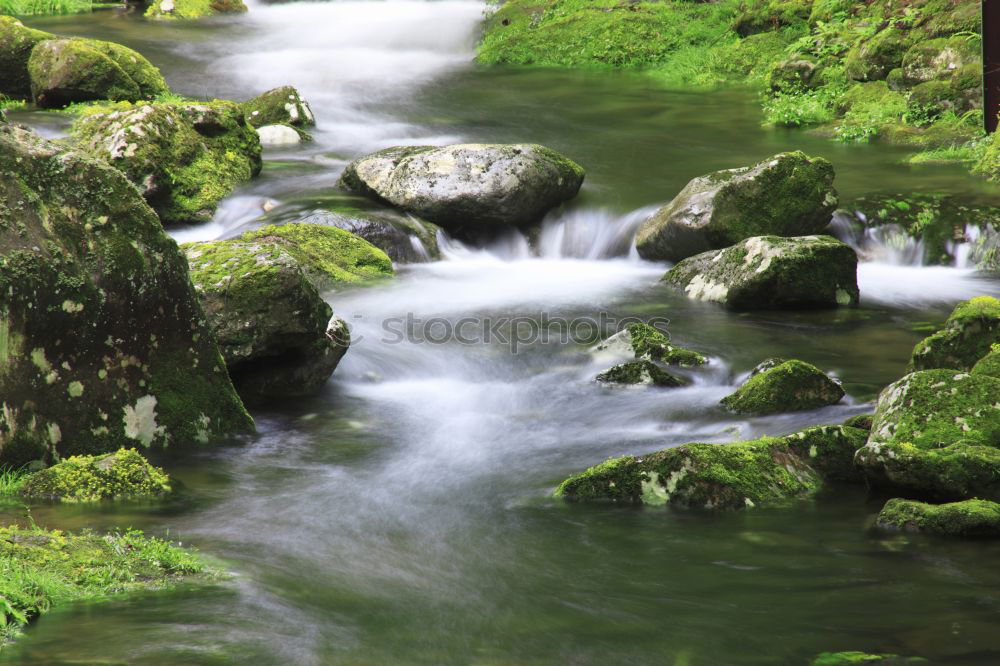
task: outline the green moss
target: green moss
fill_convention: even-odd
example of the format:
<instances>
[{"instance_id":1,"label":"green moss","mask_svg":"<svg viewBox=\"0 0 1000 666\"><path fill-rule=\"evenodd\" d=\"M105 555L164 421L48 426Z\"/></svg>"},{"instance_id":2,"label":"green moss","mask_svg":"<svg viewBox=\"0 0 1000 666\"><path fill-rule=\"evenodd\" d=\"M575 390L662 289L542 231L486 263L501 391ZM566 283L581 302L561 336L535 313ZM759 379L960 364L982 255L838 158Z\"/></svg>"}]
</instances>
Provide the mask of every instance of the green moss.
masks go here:
<instances>
[{"instance_id":1,"label":"green moss","mask_svg":"<svg viewBox=\"0 0 1000 666\"><path fill-rule=\"evenodd\" d=\"M222 14L235 13L245 13L248 9L242 0L154 0L147 8L144 15L148 18L159 19L195 19Z\"/></svg>"},{"instance_id":2,"label":"green moss","mask_svg":"<svg viewBox=\"0 0 1000 666\"><path fill-rule=\"evenodd\" d=\"M844 425L838 426L821 426L806 429L783 438L790 451L797 455L826 480L846 482L859 482L863 480L863 476L854 463L856 452L866 444L868 434L866 430Z\"/></svg>"},{"instance_id":3,"label":"green moss","mask_svg":"<svg viewBox=\"0 0 1000 666\"><path fill-rule=\"evenodd\" d=\"M850 418L843 423L844 426L860 429L865 431L869 431L871 430L874 414L862 414Z\"/></svg>"},{"instance_id":4,"label":"green moss","mask_svg":"<svg viewBox=\"0 0 1000 666\"><path fill-rule=\"evenodd\" d=\"M86 502L107 499L133 499L154 497L170 492L169 479L163 471L149 464L144 457L134 449L121 449L117 452L96 456L71 456L48 468L32 474L27 478L20 490L21 494L27 497L60 500L74 502Z\"/></svg>"},{"instance_id":5,"label":"green moss","mask_svg":"<svg viewBox=\"0 0 1000 666\"><path fill-rule=\"evenodd\" d=\"M55 38L55 35L25 27L20 21L10 16L0 16L0 95L16 99L26 99L31 97L30 77L28 70L28 62L33 48L43 40Z\"/></svg>"},{"instance_id":6,"label":"green moss","mask_svg":"<svg viewBox=\"0 0 1000 666\"><path fill-rule=\"evenodd\" d=\"M239 240L247 242L258 241L272 243L284 249L301 263L308 276L321 289L337 283L358 282L386 277L393 274L392 262L385 253L366 241L350 233L333 227L307 224L288 224L279 226L268 226L243 234Z\"/></svg>"},{"instance_id":7,"label":"green moss","mask_svg":"<svg viewBox=\"0 0 1000 666\"><path fill-rule=\"evenodd\" d=\"M722 404L736 413L759 415L813 409L837 403L844 397L843 389L815 366L798 360L791 360L752 376L734 393L722 399Z\"/></svg>"},{"instance_id":8,"label":"green moss","mask_svg":"<svg viewBox=\"0 0 1000 666\"><path fill-rule=\"evenodd\" d=\"M975 375L984 375L1000 379L1000 344L994 344L991 348L990 352L981 358L973 367L970 374Z\"/></svg>"},{"instance_id":9,"label":"green moss","mask_svg":"<svg viewBox=\"0 0 1000 666\"><path fill-rule=\"evenodd\" d=\"M847 651L843 652L828 652L820 654L811 662L811 666L853 666L861 664L873 664L885 666L916 666L920 664L928 664L927 660L920 658L904 658L894 654L875 654L856 651Z\"/></svg>"},{"instance_id":10,"label":"green moss","mask_svg":"<svg viewBox=\"0 0 1000 666\"><path fill-rule=\"evenodd\" d=\"M650 384L655 386L668 388L685 386L688 382L665 371L652 361L640 360L617 365L600 374L595 378L600 382L635 385Z\"/></svg>"},{"instance_id":11,"label":"green moss","mask_svg":"<svg viewBox=\"0 0 1000 666\"><path fill-rule=\"evenodd\" d=\"M32 528L0 527L0 643L11 641L25 624L54 608L76 601L105 599L128 592L164 588L195 575L210 579L218 575L208 569L197 555L135 530L100 535L91 533L75 534Z\"/></svg>"},{"instance_id":12,"label":"green moss","mask_svg":"<svg viewBox=\"0 0 1000 666\"><path fill-rule=\"evenodd\" d=\"M882 528L903 530L958 537L1000 537L1000 505L994 502L975 499L940 505L935 505L903 499L890 499L879 514L877 520L877 525Z\"/></svg>"},{"instance_id":13,"label":"green moss","mask_svg":"<svg viewBox=\"0 0 1000 666\"><path fill-rule=\"evenodd\" d=\"M708 362L707 358L700 353L671 344L670 338L649 324L637 323L626 326L630 345L636 359L641 359L657 361L670 365L676 365L684 367L693 367L703 365Z\"/></svg>"},{"instance_id":14,"label":"green moss","mask_svg":"<svg viewBox=\"0 0 1000 666\"><path fill-rule=\"evenodd\" d=\"M290 86L283 86L264 93L241 104L248 122L253 126L257 128L270 125L283 125L291 127L302 135L310 136L300 128L314 126L315 122L311 109L295 88Z\"/></svg>"},{"instance_id":15,"label":"green moss","mask_svg":"<svg viewBox=\"0 0 1000 666\"><path fill-rule=\"evenodd\" d=\"M968 370L991 351L992 345L1000 343L1000 301L990 296L982 296L958 304L941 330L918 343L914 348L910 364L911 369L921 370L937 368L949 368L959 370Z\"/></svg>"}]
</instances>

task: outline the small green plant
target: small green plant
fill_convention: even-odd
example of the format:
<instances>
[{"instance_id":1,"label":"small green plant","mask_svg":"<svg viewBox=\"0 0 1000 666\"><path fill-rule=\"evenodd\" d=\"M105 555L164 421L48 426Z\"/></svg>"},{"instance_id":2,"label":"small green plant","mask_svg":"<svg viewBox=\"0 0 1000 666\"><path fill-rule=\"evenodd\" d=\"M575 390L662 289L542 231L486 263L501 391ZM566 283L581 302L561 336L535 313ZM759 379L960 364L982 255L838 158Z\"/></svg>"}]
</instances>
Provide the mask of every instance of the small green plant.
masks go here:
<instances>
[{"instance_id":1,"label":"small green plant","mask_svg":"<svg viewBox=\"0 0 1000 666\"><path fill-rule=\"evenodd\" d=\"M31 15L58 15L78 13L91 11L95 4L90 0L0 0L0 15L26 16Z\"/></svg>"}]
</instances>

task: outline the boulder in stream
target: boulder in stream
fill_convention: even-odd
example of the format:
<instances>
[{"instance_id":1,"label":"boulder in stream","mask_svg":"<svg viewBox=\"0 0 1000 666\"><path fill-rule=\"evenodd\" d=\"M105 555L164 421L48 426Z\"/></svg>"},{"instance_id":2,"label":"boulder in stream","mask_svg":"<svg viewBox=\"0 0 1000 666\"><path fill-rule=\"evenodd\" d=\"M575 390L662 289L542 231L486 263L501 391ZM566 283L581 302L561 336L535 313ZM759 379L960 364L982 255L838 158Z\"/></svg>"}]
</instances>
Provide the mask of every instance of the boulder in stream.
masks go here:
<instances>
[{"instance_id":1,"label":"boulder in stream","mask_svg":"<svg viewBox=\"0 0 1000 666\"><path fill-rule=\"evenodd\" d=\"M308 103L301 96L293 86L283 86L264 93L241 104L248 121L253 127L258 128L271 125L283 125L303 128L315 126L315 118Z\"/></svg>"},{"instance_id":2,"label":"boulder in stream","mask_svg":"<svg viewBox=\"0 0 1000 666\"><path fill-rule=\"evenodd\" d=\"M719 303L732 310L798 309L831 308L857 305L859 298L857 279L857 255L851 247L829 236L809 236L794 238L763 236L746 239L727 249L710 251L681 261L666 273L663 280L681 289L692 299Z\"/></svg>"},{"instance_id":3,"label":"boulder in stream","mask_svg":"<svg viewBox=\"0 0 1000 666\"><path fill-rule=\"evenodd\" d=\"M947 368L959 370L969 370L981 359L990 353L993 345L1000 343L1000 301L990 296L982 296L958 304L945 323L942 329L917 344L913 351L910 368L916 370Z\"/></svg>"},{"instance_id":4,"label":"boulder in stream","mask_svg":"<svg viewBox=\"0 0 1000 666\"><path fill-rule=\"evenodd\" d=\"M673 388L687 385L687 381L671 374L652 361L646 360L637 360L617 365L604 372L597 375L596 380L603 383L612 384L639 385L651 385L666 388Z\"/></svg>"},{"instance_id":5,"label":"boulder in stream","mask_svg":"<svg viewBox=\"0 0 1000 666\"><path fill-rule=\"evenodd\" d=\"M152 465L136 450L123 448L115 452L96 456L92 455L71 456L50 467L29 475L20 490L21 495L28 498L80 502L107 500L146 499L158 497L171 492L170 479L163 470Z\"/></svg>"},{"instance_id":6,"label":"boulder in stream","mask_svg":"<svg viewBox=\"0 0 1000 666\"><path fill-rule=\"evenodd\" d=\"M669 337L652 325L645 323L634 323L628 325L622 330L593 347L594 353L607 352L646 361L655 361L668 365L675 365L683 367L693 367L708 364L708 359L700 353L672 344Z\"/></svg>"},{"instance_id":7,"label":"boulder in stream","mask_svg":"<svg viewBox=\"0 0 1000 666\"><path fill-rule=\"evenodd\" d=\"M16 467L32 460L61 458L80 453L102 453L139 445L146 448L207 442L221 435L251 431L254 426L233 387L190 281L185 259L133 185L117 169L15 126L0 124L0 289L5 294L0 321L0 355L5 360L0 379L0 463Z\"/></svg>"},{"instance_id":8,"label":"boulder in stream","mask_svg":"<svg viewBox=\"0 0 1000 666\"><path fill-rule=\"evenodd\" d=\"M365 156L349 164L339 182L347 189L422 217L451 231L474 233L507 226L523 226L539 222L549 210L577 195L584 178L584 170L574 162L550 149L536 144L463 144L442 147L424 146L394 147Z\"/></svg>"},{"instance_id":9,"label":"boulder in stream","mask_svg":"<svg viewBox=\"0 0 1000 666\"><path fill-rule=\"evenodd\" d=\"M759 236L804 236L821 232L828 226L838 203L838 196L833 187L834 171L830 162L820 158L811 158L800 152L778 154L753 166L716 172L692 180L671 202L642 224L636 238L636 248L642 258L659 261L679 261L710 250L726 248L749 238Z\"/></svg>"},{"instance_id":10,"label":"boulder in stream","mask_svg":"<svg viewBox=\"0 0 1000 666\"><path fill-rule=\"evenodd\" d=\"M974 499L937 505L897 498L888 501L878 515L876 525L883 529L917 532L947 536L972 538L979 537L1000 537L1000 504L990 501Z\"/></svg>"},{"instance_id":11,"label":"boulder in stream","mask_svg":"<svg viewBox=\"0 0 1000 666\"><path fill-rule=\"evenodd\" d=\"M223 14L244 13L249 10L242 0L153 0L146 10L145 17L155 19L194 19Z\"/></svg>"},{"instance_id":12,"label":"boulder in stream","mask_svg":"<svg viewBox=\"0 0 1000 666\"><path fill-rule=\"evenodd\" d=\"M282 147L296 145L300 144L303 140L303 136L295 129L286 125L266 125L256 129L262 147Z\"/></svg>"},{"instance_id":13,"label":"boulder in stream","mask_svg":"<svg viewBox=\"0 0 1000 666\"><path fill-rule=\"evenodd\" d=\"M70 39L53 39L40 42L32 51L28 63L32 95L37 105L43 108L60 108L73 103L97 100L128 101L150 100L169 91L166 83L158 69L139 53L116 43L90 39L74 38Z\"/></svg>"},{"instance_id":14,"label":"boulder in stream","mask_svg":"<svg viewBox=\"0 0 1000 666\"><path fill-rule=\"evenodd\" d=\"M88 109L72 126L72 143L79 149L104 160L121 171L137 186L165 224L210 222L220 200L232 192L235 187L257 175L262 167L260 143L256 131L247 123L239 106L231 102L215 101L202 104L145 103L137 105L121 104Z\"/></svg>"},{"instance_id":15,"label":"boulder in stream","mask_svg":"<svg viewBox=\"0 0 1000 666\"><path fill-rule=\"evenodd\" d=\"M845 395L843 388L815 366L799 360L789 360L756 372L736 391L722 399L721 403L733 412L750 415L762 415L815 409L838 403Z\"/></svg>"},{"instance_id":16,"label":"boulder in stream","mask_svg":"<svg viewBox=\"0 0 1000 666\"><path fill-rule=\"evenodd\" d=\"M304 216L295 216L294 221L302 223L335 227L362 238L386 253L393 262L404 264L417 263L440 259L441 255L437 237L442 230L438 227L413 215L389 209L378 210L346 208L334 210L315 210Z\"/></svg>"},{"instance_id":17,"label":"boulder in stream","mask_svg":"<svg viewBox=\"0 0 1000 666\"><path fill-rule=\"evenodd\" d=\"M8 16L0 16L0 95L16 99L26 99L31 97L31 85L28 67L29 58L34 47L43 40L56 39L55 35L26 27L18 19Z\"/></svg>"}]
</instances>

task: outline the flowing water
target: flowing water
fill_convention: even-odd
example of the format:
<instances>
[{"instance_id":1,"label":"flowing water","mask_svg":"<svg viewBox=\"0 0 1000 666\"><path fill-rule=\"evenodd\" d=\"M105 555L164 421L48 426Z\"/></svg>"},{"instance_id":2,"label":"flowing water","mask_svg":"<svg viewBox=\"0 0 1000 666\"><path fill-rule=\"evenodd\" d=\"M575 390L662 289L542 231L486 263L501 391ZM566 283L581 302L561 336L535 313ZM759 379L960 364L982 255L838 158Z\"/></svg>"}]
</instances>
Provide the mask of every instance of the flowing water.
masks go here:
<instances>
[{"instance_id":1,"label":"flowing water","mask_svg":"<svg viewBox=\"0 0 1000 666\"><path fill-rule=\"evenodd\" d=\"M399 143L534 141L565 152L588 168L588 182L577 201L550 216L533 246L516 236L478 250L444 239L444 261L402 267L393 283L330 293L332 306L351 323L355 342L322 395L255 411L259 435L242 444L157 458L183 487L166 505L32 506L38 524L71 529L132 525L194 545L234 574L229 582L52 611L2 655L10 664L749 664L802 663L819 651L856 649L924 655L939 663L986 664L999 662L1000 544L958 543L871 532L870 522L881 503L859 488L836 488L789 508L710 516L608 506L567 505L549 498L560 479L615 454L644 452L690 441L722 442L830 423L867 411L878 390L902 374L911 347L963 297L1000 291L1000 285L965 268L925 267L876 237L859 242L869 260L860 267L863 307L851 311L735 314L685 300L657 283L666 266L638 261L629 250L636 224L693 176L797 148L832 159L843 196L933 189L989 200L997 194L957 169L905 167L902 151L884 146L845 146L800 133L763 130L753 96L743 91L670 91L637 74L476 68L471 61L484 5L460 0L349 1L252 6L248 16L192 23L152 23L113 12L28 22L45 30L117 40L140 50L161 67L175 91L194 96L245 99L276 85L293 84L311 101L319 123L312 145L267 153L263 176L226 201L211 225L171 231L179 240L215 239L259 223L265 201L280 215L357 203L333 187L345 162L364 152ZM623 317L666 318L673 338L712 356L679 391L609 390L591 379L615 360L587 353L588 344ZM838 375L851 397L844 404L808 413L745 420L725 413L716 404L752 365L773 355L806 359ZM66 129L58 116L24 113L18 116L54 137ZM532 324L550 333L547 339L506 338Z\"/></svg>"}]
</instances>

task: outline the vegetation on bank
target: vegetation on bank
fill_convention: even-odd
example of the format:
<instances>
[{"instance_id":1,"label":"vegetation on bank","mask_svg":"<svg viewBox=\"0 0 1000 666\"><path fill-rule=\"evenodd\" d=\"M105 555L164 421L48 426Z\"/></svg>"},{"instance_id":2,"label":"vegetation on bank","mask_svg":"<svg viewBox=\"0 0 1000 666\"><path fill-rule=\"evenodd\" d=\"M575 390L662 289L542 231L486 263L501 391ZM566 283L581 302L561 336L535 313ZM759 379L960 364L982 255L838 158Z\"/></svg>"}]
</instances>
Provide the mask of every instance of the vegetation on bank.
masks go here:
<instances>
[{"instance_id":1,"label":"vegetation on bank","mask_svg":"<svg viewBox=\"0 0 1000 666\"><path fill-rule=\"evenodd\" d=\"M759 89L767 125L814 128L842 141L865 142L877 139L921 147L915 162L968 162L988 177L1000 177L1000 147L991 146L981 132L983 114L979 92L981 71L980 3L969 0L877 0L862 3L845 0L721 0L710 4L679 0L620 2L613 0L509 0L488 17L478 57L480 63L569 67L602 67L642 69L672 85L709 86L729 82L747 82Z\"/></svg>"},{"instance_id":2,"label":"vegetation on bank","mask_svg":"<svg viewBox=\"0 0 1000 666\"><path fill-rule=\"evenodd\" d=\"M99 6L115 6L111 3L96 3L91 0L0 0L0 14L18 16L41 15L60 15L87 12Z\"/></svg>"}]
</instances>

